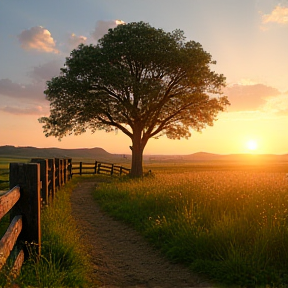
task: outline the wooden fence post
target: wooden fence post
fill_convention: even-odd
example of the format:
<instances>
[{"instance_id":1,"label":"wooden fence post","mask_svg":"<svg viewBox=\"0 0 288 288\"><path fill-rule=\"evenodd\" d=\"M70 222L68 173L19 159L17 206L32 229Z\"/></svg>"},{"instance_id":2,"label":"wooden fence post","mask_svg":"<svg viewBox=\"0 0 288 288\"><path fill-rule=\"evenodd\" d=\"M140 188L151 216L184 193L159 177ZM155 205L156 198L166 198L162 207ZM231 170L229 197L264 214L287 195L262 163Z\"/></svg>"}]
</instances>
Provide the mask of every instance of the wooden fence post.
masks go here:
<instances>
[{"instance_id":1,"label":"wooden fence post","mask_svg":"<svg viewBox=\"0 0 288 288\"><path fill-rule=\"evenodd\" d=\"M80 162L79 165L79 169L80 171L79 172L81 177L82 173L82 162Z\"/></svg>"},{"instance_id":2,"label":"wooden fence post","mask_svg":"<svg viewBox=\"0 0 288 288\"><path fill-rule=\"evenodd\" d=\"M111 175L112 177L114 170L113 172L114 168L114 164L112 164L111 167Z\"/></svg>"},{"instance_id":3,"label":"wooden fence post","mask_svg":"<svg viewBox=\"0 0 288 288\"><path fill-rule=\"evenodd\" d=\"M120 177L122 174L122 166L120 166Z\"/></svg>"},{"instance_id":4,"label":"wooden fence post","mask_svg":"<svg viewBox=\"0 0 288 288\"><path fill-rule=\"evenodd\" d=\"M48 205L49 204L48 189L48 161L47 159L43 159L33 158L32 160L31 158L31 163L39 163L40 165L40 181L42 182L41 193L42 200L44 205Z\"/></svg>"},{"instance_id":5,"label":"wooden fence post","mask_svg":"<svg viewBox=\"0 0 288 288\"><path fill-rule=\"evenodd\" d=\"M67 159L63 159L63 168L62 166L63 174L63 184L66 184L67 180Z\"/></svg>"},{"instance_id":6,"label":"wooden fence post","mask_svg":"<svg viewBox=\"0 0 288 288\"><path fill-rule=\"evenodd\" d=\"M59 159L59 186L60 188L63 184L63 160L61 159Z\"/></svg>"},{"instance_id":7,"label":"wooden fence post","mask_svg":"<svg viewBox=\"0 0 288 288\"><path fill-rule=\"evenodd\" d=\"M60 179L60 160L59 158L55 158L55 188L57 189L59 188L61 184L59 183L61 182Z\"/></svg>"},{"instance_id":8,"label":"wooden fence post","mask_svg":"<svg viewBox=\"0 0 288 288\"><path fill-rule=\"evenodd\" d=\"M72 159L70 158L68 159L67 160L67 179L70 180L71 180L72 176Z\"/></svg>"},{"instance_id":9,"label":"wooden fence post","mask_svg":"<svg viewBox=\"0 0 288 288\"><path fill-rule=\"evenodd\" d=\"M55 195L56 188L55 183L55 160L54 158L52 159L48 159L48 169L49 173L48 180L49 181L48 192L49 204L51 199L52 200L53 200Z\"/></svg>"},{"instance_id":10,"label":"wooden fence post","mask_svg":"<svg viewBox=\"0 0 288 288\"><path fill-rule=\"evenodd\" d=\"M65 167L64 163L64 159L60 159L60 165L61 169L60 167L61 181L61 186L63 186L65 184L64 179L65 181L64 177L65 173L64 172L64 167Z\"/></svg>"},{"instance_id":11,"label":"wooden fence post","mask_svg":"<svg viewBox=\"0 0 288 288\"><path fill-rule=\"evenodd\" d=\"M38 255L42 254L41 253L41 237L40 214L40 209L41 205L40 200L41 199L40 192L41 185L40 178L40 163L30 163L26 164L22 163L10 163L10 172L9 177L10 185L10 189L18 185L20 186L20 198L19 200L12 209L10 215L11 219L17 215L22 215L23 219L23 230L19 236L19 240L25 241L33 247L35 244L35 249ZM28 256L27 251L26 252L26 256Z\"/></svg>"},{"instance_id":12,"label":"wooden fence post","mask_svg":"<svg viewBox=\"0 0 288 288\"><path fill-rule=\"evenodd\" d=\"M94 174L97 174L97 163L99 162L95 161Z\"/></svg>"}]
</instances>

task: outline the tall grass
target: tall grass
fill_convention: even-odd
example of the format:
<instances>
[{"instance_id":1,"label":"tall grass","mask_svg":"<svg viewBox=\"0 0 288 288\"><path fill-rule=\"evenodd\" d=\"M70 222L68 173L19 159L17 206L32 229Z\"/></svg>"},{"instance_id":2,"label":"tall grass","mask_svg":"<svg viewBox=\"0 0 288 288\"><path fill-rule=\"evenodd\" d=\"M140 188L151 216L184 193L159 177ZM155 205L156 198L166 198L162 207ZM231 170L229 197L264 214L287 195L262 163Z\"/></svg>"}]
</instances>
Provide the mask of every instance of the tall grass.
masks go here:
<instances>
[{"instance_id":1,"label":"tall grass","mask_svg":"<svg viewBox=\"0 0 288 288\"><path fill-rule=\"evenodd\" d=\"M76 225L71 214L70 195L77 181L72 180L58 191L54 200L53 204L42 210L41 215L42 243L42 253L40 258L36 255L33 247L28 247L30 257L23 265L20 276L15 280L23 287L38 287L42 288L57 287L91 287L88 282L89 265L86 253L77 230Z\"/></svg>"},{"instance_id":2,"label":"tall grass","mask_svg":"<svg viewBox=\"0 0 288 288\"><path fill-rule=\"evenodd\" d=\"M184 263L190 267L193 271L204 274L219 283L230 285L239 285L243 287L288 287L288 184L284 172L244 170L240 169L230 170L221 169L213 170L210 165L208 170L190 171L186 168L179 170L168 168L156 171L156 178L149 178L137 181L115 181L111 184L103 183L95 193L95 197L104 208L117 218L130 223L173 261Z\"/></svg>"}]
</instances>

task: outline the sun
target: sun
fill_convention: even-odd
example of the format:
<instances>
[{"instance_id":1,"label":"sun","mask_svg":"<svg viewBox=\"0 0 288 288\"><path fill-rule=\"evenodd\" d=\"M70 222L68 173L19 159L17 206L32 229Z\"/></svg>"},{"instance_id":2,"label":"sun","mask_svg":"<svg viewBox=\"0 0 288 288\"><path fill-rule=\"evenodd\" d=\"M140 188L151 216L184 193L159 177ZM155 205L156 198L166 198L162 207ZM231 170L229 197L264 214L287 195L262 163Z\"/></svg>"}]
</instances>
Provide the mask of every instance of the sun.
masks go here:
<instances>
[{"instance_id":1,"label":"sun","mask_svg":"<svg viewBox=\"0 0 288 288\"><path fill-rule=\"evenodd\" d=\"M258 148L258 144L257 141L253 140L249 140L246 144L246 147L250 150L254 151Z\"/></svg>"}]
</instances>

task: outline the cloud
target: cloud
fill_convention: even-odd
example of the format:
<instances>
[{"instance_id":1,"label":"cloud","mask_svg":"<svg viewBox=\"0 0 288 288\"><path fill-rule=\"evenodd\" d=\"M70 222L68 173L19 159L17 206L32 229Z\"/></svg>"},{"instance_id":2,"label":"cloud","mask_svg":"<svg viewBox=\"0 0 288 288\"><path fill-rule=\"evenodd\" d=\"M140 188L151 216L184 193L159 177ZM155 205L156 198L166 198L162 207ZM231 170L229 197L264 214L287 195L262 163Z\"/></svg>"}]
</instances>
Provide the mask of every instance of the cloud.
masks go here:
<instances>
[{"instance_id":1,"label":"cloud","mask_svg":"<svg viewBox=\"0 0 288 288\"><path fill-rule=\"evenodd\" d=\"M8 79L0 79L0 94L7 97L21 100L26 101L26 100L33 101L46 101L45 98L44 91L46 88L46 81L51 80L51 78L60 75L60 69L63 65L62 61L54 60L38 66L32 68L32 70L27 74L32 78L32 83L26 84L20 83L16 83Z\"/></svg>"},{"instance_id":2,"label":"cloud","mask_svg":"<svg viewBox=\"0 0 288 288\"><path fill-rule=\"evenodd\" d=\"M68 45L69 49L72 49L78 47L81 43L85 44L87 40L87 37L83 36L78 36L73 33L69 36L68 41Z\"/></svg>"},{"instance_id":3,"label":"cloud","mask_svg":"<svg viewBox=\"0 0 288 288\"><path fill-rule=\"evenodd\" d=\"M100 20L96 22L96 26L94 30L91 34L94 40L97 40L104 36L108 31L109 29L114 28L118 25L125 24L125 22L121 20L114 20L106 21Z\"/></svg>"},{"instance_id":4,"label":"cloud","mask_svg":"<svg viewBox=\"0 0 288 288\"><path fill-rule=\"evenodd\" d=\"M15 83L8 79L0 79L0 101L1 105L0 107L0 111L11 114L18 115L43 115L44 111L49 111L49 104L45 97L43 92L45 87L43 83L39 84L32 84L24 85Z\"/></svg>"},{"instance_id":5,"label":"cloud","mask_svg":"<svg viewBox=\"0 0 288 288\"><path fill-rule=\"evenodd\" d=\"M10 79L0 79L0 94L1 94L7 97L11 97L15 99L17 99L21 101L25 100L36 101L43 101L45 100L45 96L43 92L46 86L42 83L36 84L30 84L24 85L12 82Z\"/></svg>"},{"instance_id":6,"label":"cloud","mask_svg":"<svg viewBox=\"0 0 288 288\"><path fill-rule=\"evenodd\" d=\"M25 108L19 107L6 106L2 108L0 108L0 111L2 111L6 113L17 115L35 115L39 116L43 115L44 111L43 107L41 106L37 106Z\"/></svg>"},{"instance_id":7,"label":"cloud","mask_svg":"<svg viewBox=\"0 0 288 288\"><path fill-rule=\"evenodd\" d=\"M266 112L273 112L274 114L288 116L288 92L280 94L276 97L272 97L268 98L266 103L263 109Z\"/></svg>"},{"instance_id":8,"label":"cloud","mask_svg":"<svg viewBox=\"0 0 288 288\"><path fill-rule=\"evenodd\" d=\"M32 83L28 84L16 83L8 79L0 79L0 103L2 107L0 107L0 111L17 115L43 115L43 107L45 107L45 111L49 111L49 103L45 97L44 91L46 88L46 81L51 79L53 77L59 75L61 66L64 64L60 61L55 60L33 68L28 74L32 78Z\"/></svg>"},{"instance_id":9,"label":"cloud","mask_svg":"<svg viewBox=\"0 0 288 288\"><path fill-rule=\"evenodd\" d=\"M41 52L52 53L59 53L59 50L55 48L56 44L50 32L46 29L41 26L36 26L26 30L22 31L18 36L18 40L20 41L21 45L22 48L26 50L33 50L33 49Z\"/></svg>"},{"instance_id":10,"label":"cloud","mask_svg":"<svg viewBox=\"0 0 288 288\"><path fill-rule=\"evenodd\" d=\"M40 82L44 83L52 78L52 77L59 76L60 72L60 68L64 66L63 65L62 61L56 60L45 63L45 64L37 66L32 68L32 71L31 71L27 74L32 78L33 82L39 83Z\"/></svg>"},{"instance_id":11,"label":"cloud","mask_svg":"<svg viewBox=\"0 0 288 288\"><path fill-rule=\"evenodd\" d=\"M237 84L232 86L224 88L224 94L227 95L231 105L228 109L228 111L251 111L258 110L263 107L266 103L269 97L275 97L281 94L277 89L262 84L246 85L239 85Z\"/></svg>"},{"instance_id":12,"label":"cloud","mask_svg":"<svg viewBox=\"0 0 288 288\"><path fill-rule=\"evenodd\" d=\"M277 5L274 9L270 14L266 14L262 15L262 22L263 24L272 23L284 24L288 24L288 7L280 6L282 5Z\"/></svg>"}]
</instances>

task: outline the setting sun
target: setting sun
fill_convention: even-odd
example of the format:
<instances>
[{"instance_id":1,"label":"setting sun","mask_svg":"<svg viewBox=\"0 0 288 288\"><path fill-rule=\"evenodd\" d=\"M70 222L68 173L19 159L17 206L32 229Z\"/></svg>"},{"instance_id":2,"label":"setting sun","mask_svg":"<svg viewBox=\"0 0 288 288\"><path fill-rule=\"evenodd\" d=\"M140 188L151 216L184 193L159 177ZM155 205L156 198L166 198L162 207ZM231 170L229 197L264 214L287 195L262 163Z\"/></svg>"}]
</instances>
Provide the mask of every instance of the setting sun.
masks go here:
<instances>
[{"instance_id":1,"label":"setting sun","mask_svg":"<svg viewBox=\"0 0 288 288\"><path fill-rule=\"evenodd\" d=\"M258 147L258 143L254 140L250 140L246 143L246 147L250 150L254 150L253 151L257 149Z\"/></svg>"}]
</instances>

